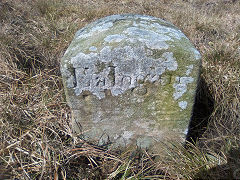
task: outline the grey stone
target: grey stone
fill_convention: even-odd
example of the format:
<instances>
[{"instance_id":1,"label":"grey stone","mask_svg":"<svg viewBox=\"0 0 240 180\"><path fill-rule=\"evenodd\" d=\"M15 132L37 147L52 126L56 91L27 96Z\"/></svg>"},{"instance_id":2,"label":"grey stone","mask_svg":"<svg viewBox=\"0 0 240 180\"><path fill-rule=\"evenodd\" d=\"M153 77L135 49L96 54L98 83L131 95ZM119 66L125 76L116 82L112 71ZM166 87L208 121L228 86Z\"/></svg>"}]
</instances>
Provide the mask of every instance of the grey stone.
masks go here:
<instances>
[{"instance_id":1,"label":"grey stone","mask_svg":"<svg viewBox=\"0 0 240 180\"><path fill-rule=\"evenodd\" d=\"M89 142L99 145L110 143L115 147L136 144L141 147L149 147L161 141L184 139L184 132L187 132L188 125L191 115L195 94L201 61L201 56L188 39L180 30L170 23L154 17L138 15L113 15L99 20L85 27L77 32L73 40L61 61L61 69L67 101L72 110L73 122L73 129L75 133L80 133L82 138Z\"/></svg>"}]
</instances>

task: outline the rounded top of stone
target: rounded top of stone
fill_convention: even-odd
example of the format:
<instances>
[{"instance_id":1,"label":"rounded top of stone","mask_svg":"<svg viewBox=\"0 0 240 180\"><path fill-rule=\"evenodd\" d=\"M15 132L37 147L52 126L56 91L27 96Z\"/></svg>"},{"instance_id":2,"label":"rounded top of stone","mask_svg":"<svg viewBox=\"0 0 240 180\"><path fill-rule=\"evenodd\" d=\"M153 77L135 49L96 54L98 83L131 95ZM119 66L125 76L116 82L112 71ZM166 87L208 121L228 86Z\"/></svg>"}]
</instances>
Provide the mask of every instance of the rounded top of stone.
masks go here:
<instances>
[{"instance_id":1,"label":"rounded top of stone","mask_svg":"<svg viewBox=\"0 0 240 180\"><path fill-rule=\"evenodd\" d=\"M98 25L104 24L108 22L112 22L114 23L118 21L131 20L139 20L151 22L155 22L159 23L164 26L166 26L177 29L177 27L176 27L171 23L156 17L146 15L132 14L120 14L116 15L113 15L104 17L93 22L89 24L80 30L76 33L75 37L79 36L82 33L84 33L84 30L95 26L100 26ZM111 27L111 23L107 25L109 25L109 27ZM107 26L106 27L107 29Z\"/></svg>"},{"instance_id":2,"label":"rounded top of stone","mask_svg":"<svg viewBox=\"0 0 240 180\"><path fill-rule=\"evenodd\" d=\"M75 36L73 41L68 49L65 54L66 55L75 56L77 52L90 53L98 53L107 46L112 47L130 45L130 46L141 45L150 49L162 50L166 50L170 47L179 46L185 47L185 51L194 51L196 59L200 59L200 54L194 48L191 43L185 35L176 27L172 24L159 18L154 17L145 15L127 14L123 14L121 15L113 15L102 18L86 26L78 31ZM180 43L173 43L177 41L183 41Z\"/></svg>"}]
</instances>

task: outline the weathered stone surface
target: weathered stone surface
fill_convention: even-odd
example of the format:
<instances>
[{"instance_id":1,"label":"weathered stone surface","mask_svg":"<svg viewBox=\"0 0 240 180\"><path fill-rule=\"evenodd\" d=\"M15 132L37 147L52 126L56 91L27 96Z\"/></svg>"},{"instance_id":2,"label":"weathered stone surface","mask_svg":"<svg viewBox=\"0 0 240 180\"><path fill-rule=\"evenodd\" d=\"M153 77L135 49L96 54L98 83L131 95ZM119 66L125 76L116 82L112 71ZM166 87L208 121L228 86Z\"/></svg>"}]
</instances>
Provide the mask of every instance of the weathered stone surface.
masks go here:
<instances>
[{"instance_id":1,"label":"weathered stone surface","mask_svg":"<svg viewBox=\"0 0 240 180\"><path fill-rule=\"evenodd\" d=\"M149 147L156 142L168 139L172 140L184 137L184 131L186 132L191 115L199 71L201 56L182 32L170 23L154 17L137 15L113 15L99 20L78 31L61 61L61 69L67 100L72 110L73 120L73 130L78 133L82 133L83 139L99 145L111 142L116 146L124 146L130 144L136 144L142 147Z\"/></svg>"}]
</instances>

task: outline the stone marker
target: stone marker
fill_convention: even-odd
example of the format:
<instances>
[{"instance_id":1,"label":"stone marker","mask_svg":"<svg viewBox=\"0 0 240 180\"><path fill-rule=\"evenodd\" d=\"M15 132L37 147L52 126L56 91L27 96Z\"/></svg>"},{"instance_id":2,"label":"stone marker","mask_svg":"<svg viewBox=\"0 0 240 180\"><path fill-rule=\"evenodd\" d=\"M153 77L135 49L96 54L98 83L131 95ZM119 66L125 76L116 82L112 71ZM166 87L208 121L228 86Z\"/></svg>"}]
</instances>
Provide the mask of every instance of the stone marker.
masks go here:
<instances>
[{"instance_id":1,"label":"stone marker","mask_svg":"<svg viewBox=\"0 0 240 180\"><path fill-rule=\"evenodd\" d=\"M136 15L113 15L99 20L85 27L77 32L72 42L61 61L61 68L67 101L72 110L73 122L73 129L75 133L81 133L83 139L91 143L98 145L102 145L112 143L114 147L124 147L130 144L136 144L142 148L149 147L157 142L168 140L179 140L184 138L184 131L186 134L191 115L195 94L199 72L201 56L184 34L172 24L158 18L148 16Z\"/></svg>"}]
</instances>

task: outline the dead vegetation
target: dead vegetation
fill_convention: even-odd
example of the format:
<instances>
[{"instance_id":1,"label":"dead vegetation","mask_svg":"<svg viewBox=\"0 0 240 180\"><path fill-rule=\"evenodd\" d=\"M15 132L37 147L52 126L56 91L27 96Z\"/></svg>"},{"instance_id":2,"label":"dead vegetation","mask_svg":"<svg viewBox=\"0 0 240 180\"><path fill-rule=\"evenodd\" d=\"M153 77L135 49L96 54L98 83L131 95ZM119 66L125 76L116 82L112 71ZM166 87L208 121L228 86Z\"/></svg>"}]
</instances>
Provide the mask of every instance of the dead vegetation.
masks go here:
<instances>
[{"instance_id":1,"label":"dead vegetation","mask_svg":"<svg viewBox=\"0 0 240 180\"><path fill-rule=\"evenodd\" d=\"M146 1L140 0L40 0L24 0L20 1L4 0L0 2L0 140L0 179L138 179L188 179L201 178L212 179L227 178L232 179L240 177L240 78L240 8L239 0L230 1L222 0L218 1L198 0L194 1L188 0L161 0L157 1L153 0ZM71 115L65 100L59 68L59 62L65 50L71 41L76 31L85 25L99 18L109 15L123 13L133 13L151 15L170 21L181 29L200 51L203 57L203 67L201 78L204 83L199 91L198 96L203 114L197 121L207 119L208 125L201 126L204 130L193 147L193 144L187 149L175 144L162 148L169 154L166 156L156 155L138 151L136 148L130 148L120 152L115 152L86 144L72 135L70 121ZM203 113L211 108L209 116Z\"/></svg>"}]
</instances>

